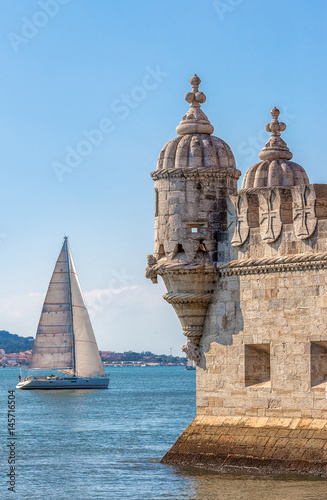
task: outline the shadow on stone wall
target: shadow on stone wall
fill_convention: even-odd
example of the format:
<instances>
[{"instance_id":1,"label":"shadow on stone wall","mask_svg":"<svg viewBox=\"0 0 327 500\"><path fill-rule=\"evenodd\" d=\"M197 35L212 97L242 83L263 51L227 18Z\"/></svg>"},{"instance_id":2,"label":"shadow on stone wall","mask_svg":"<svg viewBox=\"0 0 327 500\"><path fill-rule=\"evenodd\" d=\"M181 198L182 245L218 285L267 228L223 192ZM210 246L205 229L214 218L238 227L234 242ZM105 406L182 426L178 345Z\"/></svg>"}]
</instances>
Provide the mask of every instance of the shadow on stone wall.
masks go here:
<instances>
[{"instance_id":1,"label":"shadow on stone wall","mask_svg":"<svg viewBox=\"0 0 327 500\"><path fill-rule=\"evenodd\" d=\"M241 332L244 327L244 321L240 303L240 277L236 275L232 276L219 277L217 283L217 289L208 310L203 330L201 342L201 350L205 355L209 352L211 344L217 343L221 345L230 346L233 344L233 337ZM199 365L202 369L206 369L206 356L202 356Z\"/></svg>"}]
</instances>

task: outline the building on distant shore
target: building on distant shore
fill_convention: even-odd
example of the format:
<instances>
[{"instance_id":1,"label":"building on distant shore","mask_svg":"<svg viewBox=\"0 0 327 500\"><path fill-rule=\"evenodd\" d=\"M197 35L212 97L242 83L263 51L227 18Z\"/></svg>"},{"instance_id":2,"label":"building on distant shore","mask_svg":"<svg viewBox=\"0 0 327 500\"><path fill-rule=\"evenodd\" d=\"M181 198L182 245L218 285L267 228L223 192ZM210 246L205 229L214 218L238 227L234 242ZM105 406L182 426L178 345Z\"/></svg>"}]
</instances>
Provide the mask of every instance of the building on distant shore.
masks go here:
<instances>
[{"instance_id":1,"label":"building on distant shore","mask_svg":"<svg viewBox=\"0 0 327 500\"><path fill-rule=\"evenodd\" d=\"M272 120L265 128L272 135L258 156L260 160L246 172L241 189L236 186L241 173L237 169L232 151L224 141L212 135L213 127L200 107L207 97L199 90L200 79L196 75L189 80L193 89L184 96L191 107L177 128L178 137L167 143L161 151L156 170L151 174L155 184L155 254L148 256L147 276L156 284L158 275L162 277L167 289L164 299L174 307L187 340L182 349L197 363L197 416L164 458L163 462L214 468L224 471L274 472L327 475L327 184L310 184L306 171L292 160L292 154L281 136L287 125L279 121L279 111L276 107L271 110ZM303 143L307 139L303 123Z\"/></svg>"},{"instance_id":2,"label":"building on distant shore","mask_svg":"<svg viewBox=\"0 0 327 500\"><path fill-rule=\"evenodd\" d=\"M142 366L146 365L151 366L160 366L158 365L172 366L185 365L186 361L186 357L173 357L166 355L157 355L149 352L143 353L138 353L131 351L122 353L109 351L100 351L101 358L104 364L110 366ZM0 349L0 366L29 366L32 350L18 353L10 353L6 354L4 349Z\"/></svg>"},{"instance_id":3,"label":"building on distant shore","mask_svg":"<svg viewBox=\"0 0 327 500\"><path fill-rule=\"evenodd\" d=\"M12 366L29 365L30 360L32 352L31 350L25 351L26 352L14 353L10 353L6 354L4 350L2 348L0 351L0 366Z\"/></svg>"}]
</instances>

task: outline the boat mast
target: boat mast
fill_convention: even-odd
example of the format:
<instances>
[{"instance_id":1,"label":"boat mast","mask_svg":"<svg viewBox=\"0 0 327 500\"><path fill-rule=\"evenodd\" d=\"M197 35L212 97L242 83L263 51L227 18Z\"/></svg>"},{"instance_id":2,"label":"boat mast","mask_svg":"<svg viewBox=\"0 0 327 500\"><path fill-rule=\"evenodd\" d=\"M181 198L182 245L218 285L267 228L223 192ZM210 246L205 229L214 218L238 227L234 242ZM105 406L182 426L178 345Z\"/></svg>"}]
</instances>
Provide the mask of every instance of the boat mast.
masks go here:
<instances>
[{"instance_id":1,"label":"boat mast","mask_svg":"<svg viewBox=\"0 0 327 500\"><path fill-rule=\"evenodd\" d=\"M64 239L66 255L67 260L68 276L69 301L70 307L71 319L72 337L72 341L73 363L73 373L75 377L76 375L76 371L75 350L75 337L74 333L73 316L72 296L71 287L70 262L68 248L68 237L65 236Z\"/></svg>"}]
</instances>

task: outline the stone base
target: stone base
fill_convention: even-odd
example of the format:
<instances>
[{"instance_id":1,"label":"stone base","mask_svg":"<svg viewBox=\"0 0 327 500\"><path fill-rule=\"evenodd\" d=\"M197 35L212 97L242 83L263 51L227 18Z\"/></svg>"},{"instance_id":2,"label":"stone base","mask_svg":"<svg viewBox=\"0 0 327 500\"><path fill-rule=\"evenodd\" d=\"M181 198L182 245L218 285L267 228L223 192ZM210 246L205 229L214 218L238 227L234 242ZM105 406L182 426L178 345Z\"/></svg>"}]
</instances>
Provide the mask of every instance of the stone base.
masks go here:
<instances>
[{"instance_id":1,"label":"stone base","mask_svg":"<svg viewBox=\"0 0 327 500\"><path fill-rule=\"evenodd\" d=\"M191 423L161 461L163 463L206 468L222 472L247 472L253 474L266 474L271 473L312 475L327 477L327 420L318 419L290 418L226 417L198 416Z\"/></svg>"}]
</instances>

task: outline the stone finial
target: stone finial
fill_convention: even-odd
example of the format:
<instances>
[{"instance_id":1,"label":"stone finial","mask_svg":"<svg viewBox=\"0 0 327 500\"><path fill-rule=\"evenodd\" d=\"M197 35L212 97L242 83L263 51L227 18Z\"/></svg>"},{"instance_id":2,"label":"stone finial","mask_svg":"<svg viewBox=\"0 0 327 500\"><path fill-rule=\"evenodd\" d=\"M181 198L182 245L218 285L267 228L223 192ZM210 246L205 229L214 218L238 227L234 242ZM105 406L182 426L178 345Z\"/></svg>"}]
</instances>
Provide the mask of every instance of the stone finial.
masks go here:
<instances>
[{"instance_id":1,"label":"stone finial","mask_svg":"<svg viewBox=\"0 0 327 500\"><path fill-rule=\"evenodd\" d=\"M200 108L202 103L206 102L206 95L198 89L201 82L200 78L195 74L190 80L192 91L185 94L185 99L190 105L190 109L183 118L176 130L179 135L194 134L213 134L214 129L207 117Z\"/></svg>"},{"instance_id":2,"label":"stone finial","mask_svg":"<svg viewBox=\"0 0 327 500\"><path fill-rule=\"evenodd\" d=\"M272 137L273 136L281 136L280 132L285 130L286 128L286 124L278 121L278 117L280 114L280 110L275 107L271 110L271 114L273 118L273 119L271 123L266 124L265 128L267 132L271 132Z\"/></svg>"},{"instance_id":3,"label":"stone finial","mask_svg":"<svg viewBox=\"0 0 327 500\"><path fill-rule=\"evenodd\" d=\"M281 112L275 106L270 113L273 119L271 123L267 123L266 127L266 131L271 133L271 137L259 155L260 160L289 160L294 157L288 148L286 143L283 140L280 135L286 128L286 124L278 121L278 118Z\"/></svg>"},{"instance_id":4,"label":"stone finial","mask_svg":"<svg viewBox=\"0 0 327 500\"><path fill-rule=\"evenodd\" d=\"M272 119L273 118L271 123L266 124L265 128L267 132L271 132L271 137L268 141L263 149L259 154L259 158L262 160L290 160L293 156L286 144L281 137L281 132L286 129L286 124L277 120L281 112L275 107L271 110Z\"/></svg>"},{"instance_id":5,"label":"stone finial","mask_svg":"<svg viewBox=\"0 0 327 500\"><path fill-rule=\"evenodd\" d=\"M249 168L244 177L242 186L242 190L246 190L254 188L269 187L282 187L289 188L293 186L309 184L309 179L304 169L299 165L291 160L293 156L286 144L281 137L281 132L286 129L286 124L278 121L280 111L275 107L271 110L272 122L266 125L266 131L271 133L271 137L259 154L259 158L263 161L254 164Z\"/></svg>"},{"instance_id":6,"label":"stone finial","mask_svg":"<svg viewBox=\"0 0 327 500\"><path fill-rule=\"evenodd\" d=\"M185 99L189 104L190 102L190 107L200 107L200 105L206 101L206 97L204 93L199 91L198 89L201 82L200 78L195 74L190 80L190 81L192 88L192 92L187 92L185 95Z\"/></svg>"}]
</instances>

